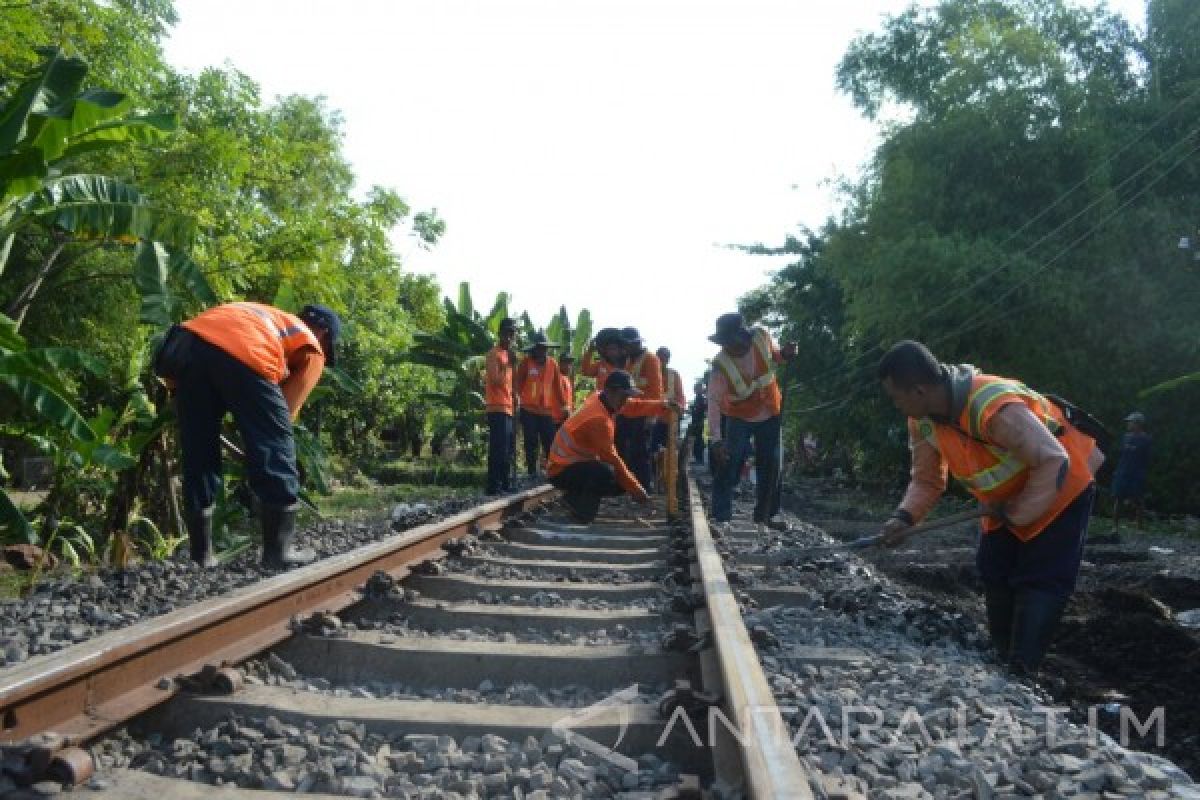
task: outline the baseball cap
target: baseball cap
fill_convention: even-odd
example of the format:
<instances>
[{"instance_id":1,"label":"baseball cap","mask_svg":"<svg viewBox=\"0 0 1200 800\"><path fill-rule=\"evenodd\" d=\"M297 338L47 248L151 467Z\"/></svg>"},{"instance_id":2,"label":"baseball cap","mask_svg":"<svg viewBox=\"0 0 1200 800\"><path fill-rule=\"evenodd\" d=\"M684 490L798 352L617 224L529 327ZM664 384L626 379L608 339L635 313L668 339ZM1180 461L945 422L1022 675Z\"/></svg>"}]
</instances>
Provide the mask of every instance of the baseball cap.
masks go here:
<instances>
[{"instance_id":1,"label":"baseball cap","mask_svg":"<svg viewBox=\"0 0 1200 800\"><path fill-rule=\"evenodd\" d=\"M319 304L310 304L303 307L299 315L302 320L307 324L319 326L328 332L331 344L329 353L324 353L328 366L336 366L336 345L340 338L341 325L339 316L327 306Z\"/></svg>"},{"instance_id":2,"label":"baseball cap","mask_svg":"<svg viewBox=\"0 0 1200 800\"><path fill-rule=\"evenodd\" d=\"M632 395L639 395L643 393L635 387L629 373L622 370L617 370L608 374L604 386L604 390L623 391Z\"/></svg>"}]
</instances>

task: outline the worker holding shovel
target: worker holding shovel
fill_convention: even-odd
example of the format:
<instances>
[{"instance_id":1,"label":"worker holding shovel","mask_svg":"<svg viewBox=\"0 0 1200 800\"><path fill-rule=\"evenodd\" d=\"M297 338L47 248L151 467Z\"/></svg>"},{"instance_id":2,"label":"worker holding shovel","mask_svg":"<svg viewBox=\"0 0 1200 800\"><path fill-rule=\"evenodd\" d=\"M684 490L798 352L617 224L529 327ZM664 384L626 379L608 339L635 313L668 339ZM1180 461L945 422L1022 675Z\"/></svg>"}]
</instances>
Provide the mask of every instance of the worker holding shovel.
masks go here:
<instances>
[{"instance_id":1,"label":"worker holding shovel","mask_svg":"<svg viewBox=\"0 0 1200 800\"><path fill-rule=\"evenodd\" d=\"M981 373L970 365L941 365L922 343L905 340L894 345L879 362L878 377L897 408L907 416L912 458L911 480L901 503L880 531L884 546L896 546L904 542L946 489L948 473L954 475L987 509L976 561L984 584L989 632L999 657L1020 674L1035 674L1077 579L1094 493L1094 474L1103 459L1094 439L1079 429L1079 410L1046 397L1013 380Z\"/></svg>"}]
</instances>

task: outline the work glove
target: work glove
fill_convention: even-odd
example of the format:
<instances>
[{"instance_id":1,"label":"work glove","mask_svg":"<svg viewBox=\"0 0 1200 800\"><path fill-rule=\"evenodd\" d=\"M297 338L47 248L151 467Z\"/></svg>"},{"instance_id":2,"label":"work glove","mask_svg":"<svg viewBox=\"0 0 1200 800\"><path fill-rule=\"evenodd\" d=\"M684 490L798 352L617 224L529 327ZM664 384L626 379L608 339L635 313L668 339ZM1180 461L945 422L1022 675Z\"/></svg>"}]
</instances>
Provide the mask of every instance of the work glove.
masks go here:
<instances>
[{"instance_id":1,"label":"work glove","mask_svg":"<svg viewBox=\"0 0 1200 800\"><path fill-rule=\"evenodd\" d=\"M893 516L884 522L880 529L881 545L888 548L895 548L905 543L911 534L912 525L901 517Z\"/></svg>"}]
</instances>

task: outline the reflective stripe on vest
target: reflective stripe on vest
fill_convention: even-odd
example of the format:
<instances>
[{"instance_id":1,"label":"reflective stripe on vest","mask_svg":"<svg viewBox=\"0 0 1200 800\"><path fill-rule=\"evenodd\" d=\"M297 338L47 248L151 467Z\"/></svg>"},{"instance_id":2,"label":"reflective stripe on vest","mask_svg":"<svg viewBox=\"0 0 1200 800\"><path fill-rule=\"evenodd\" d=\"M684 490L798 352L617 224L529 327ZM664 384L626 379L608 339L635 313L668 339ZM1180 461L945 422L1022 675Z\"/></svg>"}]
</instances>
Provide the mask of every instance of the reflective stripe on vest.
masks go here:
<instances>
[{"instance_id":1,"label":"reflective stripe on vest","mask_svg":"<svg viewBox=\"0 0 1200 800\"><path fill-rule=\"evenodd\" d=\"M303 333L304 329L294 326L282 329L276 326L270 315L261 309L247 303L238 302L228 304L240 309L254 314L264 321L270 328L274 330L280 339L284 339L288 337L299 333Z\"/></svg>"},{"instance_id":2,"label":"reflective stripe on vest","mask_svg":"<svg viewBox=\"0 0 1200 800\"><path fill-rule=\"evenodd\" d=\"M968 488L985 493L995 491L1017 477L1028 467L1010 452L983 442L979 442L998 460L996 464L966 476L953 476ZM939 449L932 420L924 417L917 422L919 432L935 449Z\"/></svg>"},{"instance_id":3,"label":"reflective stripe on vest","mask_svg":"<svg viewBox=\"0 0 1200 800\"><path fill-rule=\"evenodd\" d=\"M559 429L551 447L551 453L566 464L597 460L594 454L579 448L576 444L565 426Z\"/></svg>"},{"instance_id":4,"label":"reflective stripe on vest","mask_svg":"<svg viewBox=\"0 0 1200 800\"><path fill-rule=\"evenodd\" d=\"M731 388L730 401L735 402L742 402L758 391L770 385L775 379L774 360L772 356L769 335L764 329L756 328L751 341L765 365L765 371L748 383L729 355L722 349L714 361L725 376Z\"/></svg>"},{"instance_id":5,"label":"reflective stripe on vest","mask_svg":"<svg viewBox=\"0 0 1200 800\"><path fill-rule=\"evenodd\" d=\"M983 436L982 421L988 408L994 401L1007 394L1015 394L1036 402L1039 412L1038 416L1051 433L1056 436L1062 432L1062 426L1050 413L1045 399L1039 394L1029 389L1023 384L1012 381L993 381L980 387L969 396L967 405L969 432L972 437L980 440Z\"/></svg>"}]
</instances>

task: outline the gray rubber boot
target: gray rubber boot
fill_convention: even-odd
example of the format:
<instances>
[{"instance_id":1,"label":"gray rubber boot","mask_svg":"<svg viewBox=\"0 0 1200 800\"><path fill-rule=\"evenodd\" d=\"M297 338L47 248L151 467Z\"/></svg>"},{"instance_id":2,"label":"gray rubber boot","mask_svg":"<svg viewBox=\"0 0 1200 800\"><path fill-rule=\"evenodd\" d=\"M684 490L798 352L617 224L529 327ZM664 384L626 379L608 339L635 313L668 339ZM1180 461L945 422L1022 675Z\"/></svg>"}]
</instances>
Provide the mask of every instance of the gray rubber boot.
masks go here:
<instances>
[{"instance_id":1,"label":"gray rubber boot","mask_svg":"<svg viewBox=\"0 0 1200 800\"><path fill-rule=\"evenodd\" d=\"M298 505L283 507L263 505L261 509L263 544L262 564L269 569L283 569L310 564L317 559L316 552L308 548L296 549L292 547L293 542Z\"/></svg>"},{"instance_id":2,"label":"gray rubber boot","mask_svg":"<svg viewBox=\"0 0 1200 800\"><path fill-rule=\"evenodd\" d=\"M219 562L215 555L212 544L212 533L214 506L209 508L192 511L185 511L185 524L188 533L190 556L195 563L207 568L218 566Z\"/></svg>"},{"instance_id":3,"label":"gray rubber boot","mask_svg":"<svg viewBox=\"0 0 1200 800\"><path fill-rule=\"evenodd\" d=\"M1001 663L1008 663L1012 647L1013 620L1015 604L1015 595L1012 589L1007 586L993 585L985 585L984 591L988 628L992 644Z\"/></svg>"},{"instance_id":4,"label":"gray rubber boot","mask_svg":"<svg viewBox=\"0 0 1200 800\"><path fill-rule=\"evenodd\" d=\"M1032 589L1021 589L1016 594L1014 611L1010 660L1013 671L1020 675L1035 676L1067 603L1067 598Z\"/></svg>"}]
</instances>

